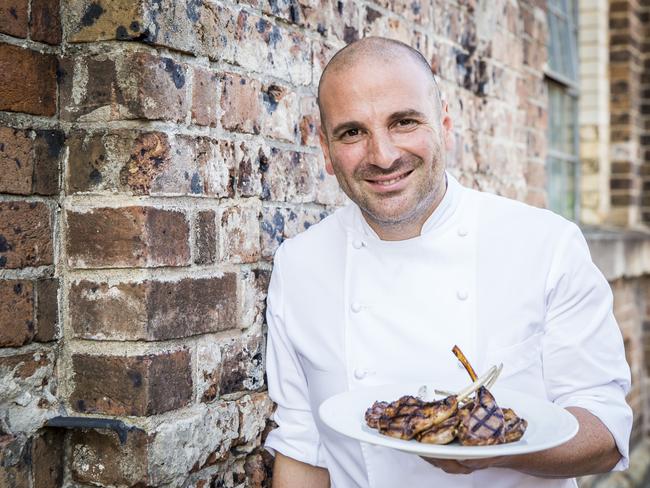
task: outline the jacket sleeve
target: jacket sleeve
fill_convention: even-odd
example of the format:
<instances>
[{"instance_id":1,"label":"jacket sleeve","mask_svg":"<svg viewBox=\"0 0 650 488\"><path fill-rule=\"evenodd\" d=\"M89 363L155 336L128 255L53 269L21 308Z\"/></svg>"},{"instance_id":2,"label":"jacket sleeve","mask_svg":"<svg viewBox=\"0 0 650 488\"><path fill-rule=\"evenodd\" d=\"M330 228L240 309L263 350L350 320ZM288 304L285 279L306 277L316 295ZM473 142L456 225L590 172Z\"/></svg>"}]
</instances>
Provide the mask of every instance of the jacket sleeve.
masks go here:
<instances>
[{"instance_id":1,"label":"jacket sleeve","mask_svg":"<svg viewBox=\"0 0 650 488\"><path fill-rule=\"evenodd\" d=\"M266 362L266 368L269 396L277 405L273 418L278 427L269 433L264 447L273 454L277 451L288 457L312 465L326 467L319 453L319 435L310 406L306 379L300 362L285 327L284 309L283 280L281 269L281 259L284 245L276 253L267 299L267 317L268 332Z\"/></svg>"},{"instance_id":2,"label":"jacket sleeve","mask_svg":"<svg viewBox=\"0 0 650 488\"><path fill-rule=\"evenodd\" d=\"M631 380L621 333L613 314L613 300L610 286L591 259L586 241L577 226L571 224L565 232L555 253L546 284L546 322L543 340L543 353L544 377L549 398L562 407L576 406L584 408L599 418L612 434L622 458L614 469L623 470L629 466L629 443L632 424L632 411L626 402L626 395L630 390Z\"/></svg>"}]
</instances>

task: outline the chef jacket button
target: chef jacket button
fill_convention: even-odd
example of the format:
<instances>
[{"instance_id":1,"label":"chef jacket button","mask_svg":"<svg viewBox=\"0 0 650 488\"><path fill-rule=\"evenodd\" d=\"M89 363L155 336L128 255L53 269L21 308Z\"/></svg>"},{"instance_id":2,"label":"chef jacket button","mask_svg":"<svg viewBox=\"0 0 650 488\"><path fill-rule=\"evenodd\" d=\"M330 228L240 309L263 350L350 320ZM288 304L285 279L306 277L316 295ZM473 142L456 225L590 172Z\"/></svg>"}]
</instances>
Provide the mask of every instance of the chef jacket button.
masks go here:
<instances>
[{"instance_id":1,"label":"chef jacket button","mask_svg":"<svg viewBox=\"0 0 650 488\"><path fill-rule=\"evenodd\" d=\"M364 379L367 375L368 373L366 370L358 368L356 368L353 373L355 378L355 379L360 380Z\"/></svg>"},{"instance_id":2,"label":"chef jacket button","mask_svg":"<svg viewBox=\"0 0 650 488\"><path fill-rule=\"evenodd\" d=\"M356 302L354 302L353 304L352 302L351 308L352 312L357 313L358 313L362 310L362 306L360 303Z\"/></svg>"},{"instance_id":3,"label":"chef jacket button","mask_svg":"<svg viewBox=\"0 0 650 488\"><path fill-rule=\"evenodd\" d=\"M462 226L458 228L457 232L460 237L464 237L467 236L468 232L468 230L466 227Z\"/></svg>"},{"instance_id":4,"label":"chef jacket button","mask_svg":"<svg viewBox=\"0 0 650 488\"><path fill-rule=\"evenodd\" d=\"M352 244L355 249L360 249L364 246L364 242L361 240L358 239L354 240Z\"/></svg>"},{"instance_id":5,"label":"chef jacket button","mask_svg":"<svg viewBox=\"0 0 650 488\"><path fill-rule=\"evenodd\" d=\"M466 300L468 297L468 292L465 290L458 290L457 293L457 298L462 301Z\"/></svg>"}]
</instances>

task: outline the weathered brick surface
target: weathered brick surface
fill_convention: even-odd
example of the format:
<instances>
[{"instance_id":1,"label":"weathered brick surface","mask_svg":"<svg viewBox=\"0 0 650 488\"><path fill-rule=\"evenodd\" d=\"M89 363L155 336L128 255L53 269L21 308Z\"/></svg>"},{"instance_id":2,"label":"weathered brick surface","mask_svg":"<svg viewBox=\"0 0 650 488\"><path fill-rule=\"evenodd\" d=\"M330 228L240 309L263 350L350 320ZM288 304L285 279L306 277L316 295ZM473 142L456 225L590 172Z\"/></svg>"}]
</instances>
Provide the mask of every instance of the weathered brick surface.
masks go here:
<instances>
[{"instance_id":1,"label":"weathered brick surface","mask_svg":"<svg viewBox=\"0 0 650 488\"><path fill-rule=\"evenodd\" d=\"M15 112L21 112L38 115L51 116L55 115L57 104L57 85L56 76L57 62L54 55L40 53L26 49L6 44L0 44L0 110Z\"/></svg>"},{"instance_id":2,"label":"weathered brick surface","mask_svg":"<svg viewBox=\"0 0 650 488\"><path fill-rule=\"evenodd\" d=\"M189 264L189 226L185 215L181 212L150 207L127 207L123 208L98 208L83 212L69 211L66 216L67 224L67 234L66 249L69 265L80 268L181 266Z\"/></svg>"},{"instance_id":3,"label":"weathered brick surface","mask_svg":"<svg viewBox=\"0 0 650 488\"><path fill-rule=\"evenodd\" d=\"M122 131L98 132L75 131L70 134L70 149L66 179L68 190L75 193L131 193L139 195L190 195L223 197L232 196L235 171L229 148L230 143L217 141L207 137L193 137L169 134L161 132Z\"/></svg>"},{"instance_id":4,"label":"weathered brick surface","mask_svg":"<svg viewBox=\"0 0 650 488\"><path fill-rule=\"evenodd\" d=\"M64 448L64 434L61 430L45 429L38 436L34 438L32 446L32 466L33 488L58 488L63 486Z\"/></svg>"},{"instance_id":5,"label":"weathered brick surface","mask_svg":"<svg viewBox=\"0 0 650 488\"><path fill-rule=\"evenodd\" d=\"M245 263L258 261L260 257L260 248L259 211L255 208L250 208L232 207L224 210L221 215L219 233L222 243L222 248L220 254L222 260L230 262Z\"/></svg>"},{"instance_id":6,"label":"weathered brick surface","mask_svg":"<svg viewBox=\"0 0 650 488\"><path fill-rule=\"evenodd\" d=\"M0 24L0 32L16 37L22 38L26 38L28 33L28 27L29 21L28 12L29 0L2 0L0 3L0 18L2 21Z\"/></svg>"},{"instance_id":7,"label":"weathered brick surface","mask_svg":"<svg viewBox=\"0 0 650 488\"><path fill-rule=\"evenodd\" d=\"M53 260L52 226L50 209L44 203L36 202L16 202L0 202L0 268L21 268L31 266L40 266L52 264Z\"/></svg>"},{"instance_id":8,"label":"weathered brick surface","mask_svg":"<svg viewBox=\"0 0 650 488\"><path fill-rule=\"evenodd\" d=\"M62 32L60 14L60 4L59 0L31 0L30 36L33 40L55 45L60 43L62 38Z\"/></svg>"},{"instance_id":9,"label":"weathered brick surface","mask_svg":"<svg viewBox=\"0 0 650 488\"><path fill-rule=\"evenodd\" d=\"M34 292L32 283L24 280L8 280L6 281L0 281L0 346L5 347L14 347L23 345L31 341L34 336L36 326L34 316Z\"/></svg>"},{"instance_id":10,"label":"weathered brick surface","mask_svg":"<svg viewBox=\"0 0 650 488\"><path fill-rule=\"evenodd\" d=\"M63 59L61 66L61 89L62 117L67 120L96 121L126 119L168 120L178 122L184 121L189 109L189 97L186 81L188 74L187 66L168 57L159 57L147 53L139 52L121 56L119 64L115 62L116 54L101 54L93 56L74 56Z\"/></svg>"},{"instance_id":11,"label":"weathered brick surface","mask_svg":"<svg viewBox=\"0 0 650 488\"><path fill-rule=\"evenodd\" d=\"M98 340L106 339L117 340L163 340L186 337L235 328L237 323L236 310L236 276L230 272L220 277L208 278L189 278L178 281L146 281L139 283L119 283L111 285L87 281L81 281L70 288L69 320L77 337Z\"/></svg>"},{"instance_id":12,"label":"weathered brick surface","mask_svg":"<svg viewBox=\"0 0 650 488\"><path fill-rule=\"evenodd\" d=\"M0 358L0 386L9 403L0 397L0 410L8 412L9 428L27 440L58 407L54 385L63 383L67 410L100 415L140 416L146 432L132 433L123 447L112 433L93 431L72 434L65 479L72 483L106 486L268 487L272 460L260 448L272 406L264 390L263 340L265 299L273 253L283 240L307 229L346 201L333 177L326 175L319 150L316 84L326 61L344 44L366 34L388 35L419 48L432 65L454 120L454 149L448 156L448 167L464 184L545 206L547 94L543 70L547 59L545 1L497 2L487 8L474 2L427 1L241 0L236 2L183 0L73 0L60 3L56 0L32 0L29 8L0 29L15 29L32 49L57 53L48 55L0 43L0 110L55 117L49 120L9 114L0 129L0 193L23 196L38 195L39 202L0 202L0 267L18 268L65 263L62 268L19 271L24 278L2 281L0 296L11 298L0 306L0 320L22 318L21 326L1 329L0 338L14 347L64 338L70 354L61 363L62 378L54 378L57 346L49 343L43 357L17 352L18 359ZM631 22L612 25L612 190L619 209L650 204L637 180L650 175L639 163L650 122L624 108L636 102L630 91L650 89L650 73L643 73L643 40L617 36L625 29L636 30L634 16L615 11L611 19ZM30 473L26 457L10 467L16 483L58 478L51 460L42 461L42 474ZM628 355L638 366L641 355L634 347L636 336L626 333ZM633 327L638 317L618 308L626 327ZM636 388L631 399L637 413L644 393ZM16 295L11 285L21 282L30 295ZM11 205L17 206L13 220L3 217ZM40 196L60 196L60 200L45 204ZM57 448L38 442L40 454ZM129 341L122 356L115 341ZM19 1L0 0L0 10ZM67 169L59 189L59 168ZM61 203L61 216L49 212ZM622 47L628 40L638 52ZM60 23L66 38L62 49Z\"/></svg>"},{"instance_id":13,"label":"weathered brick surface","mask_svg":"<svg viewBox=\"0 0 650 488\"><path fill-rule=\"evenodd\" d=\"M110 431L74 431L71 439L72 451L71 471L74 480L81 483L102 484L111 484L123 486L146 486L148 479L148 446L150 441L146 433L138 429L134 429L128 433L125 444L121 444L117 434Z\"/></svg>"},{"instance_id":14,"label":"weathered brick surface","mask_svg":"<svg viewBox=\"0 0 650 488\"><path fill-rule=\"evenodd\" d=\"M214 72L200 68L195 68L193 74L192 111L192 120L195 124L205 126L216 126L218 118L217 109L218 111L218 103L219 84L218 75Z\"/></svg>"},{"instance_id":15,"label":"weathered brick surface","mask_svg":"<svg viewBox=\"0 0 650 488\"><path fill-rule=\"evenodd\" d=\"M82 354L75 354L72 358L72 366L74 374L74 387L69 400L71 406L76 412L116 415L148 416L179 408L188 404L192 395L191 359L187 349L173 352L136 356L105 356Z\"/></svg>"},{"instance_id":16,"label":"weathered brick surface","mask_svg":"<svg viewBox=\"0 0 650 488\"><path fill-rule=\"evenodd\" d=\"M23 130L7 127L0 127L0 192L5 193L23 195L37 194L44 195L55 195L58 191L58 181L60 161L63 152L64 136L61 131L51 130L41 130L35 131Z\"/></svg>"},{"instance_id":17,"label":"weathered brick surface","mask_svg":"<svg viewBox=\"0 0 650 488\"><path fill-rule=\"evenodd\" d=\"M224 76L221 100L221 106L222 112L221 123L224 128L232 131L256 134L260 132L260 124L259 120L262 113L261 92L261 83L256 80L229 73Z\"/></svg>"},{"instance_id":18,"label":"weathered brick surface","mask_svg":"<svg viewBox=\"0 0 650 488\"><path fill-rule=\"evenodd\" d=\"M58 410L59 406L57 396L56 357L54 349L44 348L39 350L0 357L0 391L4 392L0 398L0 408L3 413L3 428L23 436L35 433L45 422L49 418L59 414Z\"/></svg>"},{"instance_id":19,"label":"weathered brick surface","mask_svg":"<svg viewBox=\"0 0 650 488\"><path fill-rule=\"evenodd\" d=\"M217 248L218 244L216 226L216 216L215 211L209 210L198 212L196 219L195 226L196 237L195 238L196 251L195 249L195 263L204 265L214 263L217 258Z\"/></svg>"},{"instance_id":20,"label":"weathered brick surface","mask_svg":"<svg viewBox=\"0 0 650 488\"><path fill-rule=\"evenodd\" d=\"M222 350L222 371L220 380L219 391L221 395L244 391L253 391L261 388L264 384L262 341L262 336L254 334L248 337L244 336L225 345Z\"/></svg>"}]
</instances>

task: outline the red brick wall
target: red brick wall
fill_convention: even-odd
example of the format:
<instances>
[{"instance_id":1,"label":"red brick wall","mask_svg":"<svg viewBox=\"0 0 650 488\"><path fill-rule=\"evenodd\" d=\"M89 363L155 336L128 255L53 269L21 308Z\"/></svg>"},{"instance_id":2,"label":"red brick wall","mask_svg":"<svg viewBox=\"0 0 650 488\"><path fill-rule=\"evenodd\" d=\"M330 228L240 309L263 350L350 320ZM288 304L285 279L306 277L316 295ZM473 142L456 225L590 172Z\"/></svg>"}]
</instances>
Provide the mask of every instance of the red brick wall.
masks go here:
<instances>
[{"instance_id":1,"label":"red brick wall","mask_svg":"<svg viewBox=\"0 0 650 488\"><path fill-rule=\"evenodd\" d=\"M284 238L298 233L344 202L334 180L324 174L317 143L315 89L323 65L340 46L363 35L378 34L399 38L419 48L433 64L456 123L456 147L448 166L467 184L542 205L545 201L546 98L542 69L546 59L546 23L543 0L476 2L471 0L361 1L343 0L204 1L0 0L0 305L0 410L8 413L0 428L0 486L58 487L64 478L75 485L176 486L268 486L269 480L260 444L272 407L265 392L263 311L273 252ZM135 428L122 446L116 434L106 430L64 431L43 428L47 419L61 414L118 418Z\"/></svg>"}]
</instances>

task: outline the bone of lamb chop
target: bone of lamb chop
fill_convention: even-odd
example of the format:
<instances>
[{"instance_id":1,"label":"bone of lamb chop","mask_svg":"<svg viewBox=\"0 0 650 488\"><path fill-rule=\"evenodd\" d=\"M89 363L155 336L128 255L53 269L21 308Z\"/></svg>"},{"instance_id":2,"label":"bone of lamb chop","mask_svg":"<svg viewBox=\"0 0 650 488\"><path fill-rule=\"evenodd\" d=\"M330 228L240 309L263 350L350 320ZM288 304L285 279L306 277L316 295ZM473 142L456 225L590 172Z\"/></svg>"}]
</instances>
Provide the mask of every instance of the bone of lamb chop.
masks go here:
<instances>
[{"instance_id":1,"label":"bone of lamb chop","mask_svg":"<svg viewBox=\"0 0 650 488\"><path fill-rule=\"evenodd\" d=\"M475 402L465 406L459 410L460 421L457 435L459 442L463 445L477 446L497 444L519 440L527 428L527 422L523 419L519 418L512 409L501 409L488 389L494 381L490 381L487 386L482 386L477 390ZM472 379L476 377L473 369L460 349L456 345L452 350L464 366Z\"/></svg>"}]
</instances>

